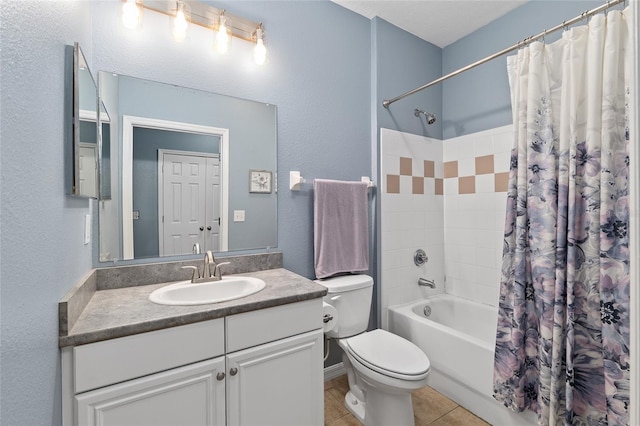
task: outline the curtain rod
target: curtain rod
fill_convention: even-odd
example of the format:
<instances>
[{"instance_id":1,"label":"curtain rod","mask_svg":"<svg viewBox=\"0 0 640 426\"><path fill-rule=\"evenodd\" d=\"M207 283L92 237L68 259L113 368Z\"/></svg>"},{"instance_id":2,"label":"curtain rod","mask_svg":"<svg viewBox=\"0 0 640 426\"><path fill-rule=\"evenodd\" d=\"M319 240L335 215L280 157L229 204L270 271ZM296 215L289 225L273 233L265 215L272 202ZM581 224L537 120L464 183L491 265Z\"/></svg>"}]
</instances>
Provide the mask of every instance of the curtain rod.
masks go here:
<instances>
[{"instance_id":1,"label":"curtain rod","mask_svg":"<svg viewBox=\"0 0 640 426\"><path fill-rule=\"evenodd\" d=\"M572 19L565 21L550 29L533 36L528 37L510 47L504 49L485 58L457 70L439 78L431 82L389 100L384 100L382 104L387 110L391 104L406 97L414 94L478 66L510 52L525 46L533 41L537 40L546 36L546 35L567 27L575 23L585 19L593 15L601 12L627 0L611 0L606 3L596 8L586 11Z\"/></svg>"}]
</instances>

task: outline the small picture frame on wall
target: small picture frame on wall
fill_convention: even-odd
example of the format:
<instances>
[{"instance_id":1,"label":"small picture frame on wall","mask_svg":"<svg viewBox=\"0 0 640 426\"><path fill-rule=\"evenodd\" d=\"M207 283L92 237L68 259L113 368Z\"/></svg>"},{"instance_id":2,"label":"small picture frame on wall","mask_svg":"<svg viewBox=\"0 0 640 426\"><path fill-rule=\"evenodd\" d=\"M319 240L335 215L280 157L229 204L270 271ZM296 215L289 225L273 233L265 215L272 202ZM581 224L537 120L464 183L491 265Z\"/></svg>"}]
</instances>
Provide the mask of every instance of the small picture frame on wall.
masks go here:
<instances>
[{"instance_id":1,"label":"small picture frame on wall","mask_svg":"<svg viewBox=\"0 0 640 426\"><path fill-rule=\"evenodd\" d=\"M265 170L250 170L249 177L249 193L272 193L272 172Z\"/></svg>"}]
</instances>

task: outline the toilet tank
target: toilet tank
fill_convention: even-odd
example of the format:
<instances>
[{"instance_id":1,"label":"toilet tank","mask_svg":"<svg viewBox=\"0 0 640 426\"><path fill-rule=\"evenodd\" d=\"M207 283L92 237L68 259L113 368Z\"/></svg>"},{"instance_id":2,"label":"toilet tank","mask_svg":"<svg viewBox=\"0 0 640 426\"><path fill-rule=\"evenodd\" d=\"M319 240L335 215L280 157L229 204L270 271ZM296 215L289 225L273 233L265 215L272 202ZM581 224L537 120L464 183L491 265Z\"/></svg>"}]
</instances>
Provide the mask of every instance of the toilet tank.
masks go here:
<instances>
[{"instance_id":1,"label":"toilet tank","mask_svg":"<svg viewBox=\"0 0 640 426\"><path fill-rule=\"evenodd\" d=\"M368 327L372 296L373 282L373 278L366 275L348 275L324 279L316 280L317 283L327 287L328 293L324 298L324 302L331 304L337 311L338 317L337 326L332 330L324 334L331 338L343 338L355 335L365 331Z\"/></svg>"}]
</instances>

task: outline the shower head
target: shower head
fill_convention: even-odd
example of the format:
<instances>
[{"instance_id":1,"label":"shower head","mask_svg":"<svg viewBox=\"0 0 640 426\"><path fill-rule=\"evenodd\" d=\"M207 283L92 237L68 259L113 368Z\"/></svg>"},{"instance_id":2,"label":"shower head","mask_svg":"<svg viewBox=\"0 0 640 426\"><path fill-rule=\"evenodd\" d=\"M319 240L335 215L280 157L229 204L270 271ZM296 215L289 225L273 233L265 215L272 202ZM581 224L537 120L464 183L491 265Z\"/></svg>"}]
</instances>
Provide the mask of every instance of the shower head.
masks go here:
<instances>
[{"instance_id":1,"label":"shower head","mask_svg":"<svg viewBox=\"0 0 640 426\"><path fill-rule=\"evenodd\" d=\"M417 109L414 110L414 116L419 117L422 113L425 117L428 125L432 125L436 122L436 118L435 114Z\"/></svg>"}]
</instances>

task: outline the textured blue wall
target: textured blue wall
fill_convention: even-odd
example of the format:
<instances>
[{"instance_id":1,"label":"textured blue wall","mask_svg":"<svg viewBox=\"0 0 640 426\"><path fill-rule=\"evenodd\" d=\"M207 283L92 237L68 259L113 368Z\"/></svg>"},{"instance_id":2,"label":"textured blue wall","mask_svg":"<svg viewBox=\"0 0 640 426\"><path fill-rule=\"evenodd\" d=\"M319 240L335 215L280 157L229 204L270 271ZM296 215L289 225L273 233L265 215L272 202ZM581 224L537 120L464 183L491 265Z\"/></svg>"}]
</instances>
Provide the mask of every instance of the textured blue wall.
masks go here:
<instances>
[{"instance_id":1,"label":"textured blue wall","mask_svg":"<svg viewBox=\"0 0 640 426\"><path fill-rule=\"evenodd\" d=\"M509 87L505 55L443 82L442 108L445 119L443 130L444 139L472 133L509 124L512 122ZM584 1L580 0L556 1L533 0L443 49L443 75L454 71L517 43L525 38L542 32L576 16L585 11L601 5L603 1ZM560 37L560 32L546 36L546 42L552 42Z\"/></svg>"},{"instance_id":2,"label":"textured blue wall","mask_svg":"<svg viewBox=\"0 0 640 426\"><path fill-rule=\"evenodd\" d=\"M393 103L387 110L382 105L383 100L392 98L440 77L442 69L442 49L419 38L379 18L374 18L372 22L372 33L375 56L372 66L376 75L373 81L375 109L378 128L386 128L441 139L442 135L442 87L438 85ZM427 125L424 116L417 117L413 114L415 109L435 113L438 119L434 125Z\"/></svg>"},{"instance_id":3,"label":"textured blue wall","mask_svg":"<svg viewBox=\"0 0 640 426\"><path fill-rule=\"evenodd\" d=\"M65 180L65 147L71 143L65 137L64 123L65 75L65 45L80 41L87 57L91 57L90 3L84 2L35 2L3 1L0 9L2 26L0 31L2 79L0 89L2 94L1 129L1 215L0 224L1 318L0 370L1 374L0 423L4 425L48 425L61 423L61 399L60 364L58 344L58 301L91 267L91 245L83 245L84 215L91 212L90 201L64 196L69 186Z\"/></svg>"}]
</instances>

